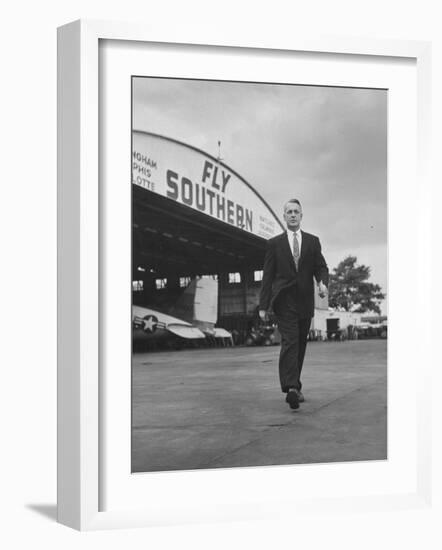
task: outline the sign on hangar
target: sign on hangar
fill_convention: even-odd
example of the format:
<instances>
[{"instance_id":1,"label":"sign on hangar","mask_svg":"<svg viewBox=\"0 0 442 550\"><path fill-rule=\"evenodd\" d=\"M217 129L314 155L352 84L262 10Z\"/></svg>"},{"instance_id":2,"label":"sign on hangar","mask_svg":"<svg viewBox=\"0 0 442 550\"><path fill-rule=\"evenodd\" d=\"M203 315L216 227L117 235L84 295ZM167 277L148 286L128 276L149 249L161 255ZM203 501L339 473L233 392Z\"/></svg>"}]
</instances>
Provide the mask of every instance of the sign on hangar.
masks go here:
<instances>
[{"instance_id":1,"label":"sign on hangar","mask_svg":"<svg viewBox=\"0 0 442 550\"><path fill-rule=\"evenodd\" d=\"M228 166L214 157L196 148L176 140L155 134L134 130L132 148L132 184L188 207L205 215L266 240L280 233L283 229L281 222L266 202L248 182Z\"/></svg>"}]
</instances>

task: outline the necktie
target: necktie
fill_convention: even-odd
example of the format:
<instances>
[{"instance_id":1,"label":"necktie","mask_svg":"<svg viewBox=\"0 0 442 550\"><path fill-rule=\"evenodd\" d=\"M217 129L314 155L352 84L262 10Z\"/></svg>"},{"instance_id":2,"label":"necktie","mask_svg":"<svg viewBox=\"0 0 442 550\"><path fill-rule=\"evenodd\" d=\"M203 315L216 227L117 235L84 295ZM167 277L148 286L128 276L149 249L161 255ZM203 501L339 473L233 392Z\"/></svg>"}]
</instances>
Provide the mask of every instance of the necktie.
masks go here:
<instances>
[{"instance_id":1,"label":"necktie","mask_svg":"<svg viewBox=\"0 0 442 550\"><path fill-rule=\"evenodd\" d=\"M296 268L297 269L298 269L299 257L299 244L296 235L296 233L294 233L293 242L293 256Z\"/></svg>"}]
</instances>

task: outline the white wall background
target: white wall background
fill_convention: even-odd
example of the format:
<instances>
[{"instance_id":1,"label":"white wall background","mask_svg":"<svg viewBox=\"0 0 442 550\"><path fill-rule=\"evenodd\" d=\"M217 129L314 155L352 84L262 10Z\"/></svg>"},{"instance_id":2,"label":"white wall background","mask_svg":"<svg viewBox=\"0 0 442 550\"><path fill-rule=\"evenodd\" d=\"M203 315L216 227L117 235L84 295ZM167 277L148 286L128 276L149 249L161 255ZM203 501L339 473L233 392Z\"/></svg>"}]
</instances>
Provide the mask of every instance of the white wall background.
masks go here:
<instances>
[{"instance_id":1,"label":"white wall background","mask_svg":"<svg viewBox=\"0 0 442 550\"><path fill-rule=\"evenodd\" d=\"M397 512L372 516L294 518L292 526L284 526L275 522L214 525L79 534L55 523L49 516L55 517L56 474L56 100L56 27L79 17L147 22L168 21L171 29L186 26L191 30L201 26L217 35L223 28L248 29L271 38L280 33L345 34L434 41L434 143L441 145L442 37L437 1L335 0L254 2L250 0L225 0L216 3L199 0L153 2L129 0L119 2L99 0L52 2L45 0L34 2L18 0L2 8L0 110L1 148L2 154L0 187L1 261L0 336L1 394L1 517L0 544L5 548L95 548L98 544L110 548L202 548L206 549L290 547L315 548L437 548L442 539L437 519L441 512L441 465L440 422L434 426L437 501L433 510ZM431 295L437 310L440 303L440 260L435 257L435 285ZM442 384L433 383L436 418L442 416L438 390ZM434 180L440 186L442 181L440 163L435 162ZM412 223L413 200L410 196L410 212L404 213L405 224ZM434 232L439 231L438 244L441 240L440 223L434 220ZM434 198L434 213L439 205Z\"/></svg>"}]
</instances>

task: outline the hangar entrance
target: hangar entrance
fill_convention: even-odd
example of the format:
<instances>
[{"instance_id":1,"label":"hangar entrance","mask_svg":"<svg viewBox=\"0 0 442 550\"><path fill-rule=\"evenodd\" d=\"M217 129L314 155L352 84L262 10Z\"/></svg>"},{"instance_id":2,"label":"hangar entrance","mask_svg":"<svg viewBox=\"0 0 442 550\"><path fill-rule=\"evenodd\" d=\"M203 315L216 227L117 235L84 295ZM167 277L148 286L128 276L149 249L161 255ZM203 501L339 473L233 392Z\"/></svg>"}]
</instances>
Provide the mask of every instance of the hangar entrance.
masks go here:
<instances>
[{"instance_id":1,"label":"hangar entrance","mask_svg":"<svg viewBox=\"0 0 442 550\"><path fill-rule=\"evenodd\" d=\"M229 330L247 330L258 304L262 268L264 259L266 240L216 220L208 219L205 215L141 188L133 186L133 304L160 310L169 310L180 296L193 276L214 275L218 281L218 325Z\"/></svg>"},{"instance_id":2,"label":"hangar entrance","mask_svg":"<svg viewBox=\"0 0 442 550\"><path fill-rule=\"evenodd\" d=\"M246 335L257 311L266 243L267 239L283 230L282 224L262 198L243 178L219 160L191 146L158 135L133 131L132 171L133 207L133 239L132 244L133 304L162 311L168 311L180 297L194 276L213 276L218 282L218 313L217 326Z\"/></svg>"}]
</instances>

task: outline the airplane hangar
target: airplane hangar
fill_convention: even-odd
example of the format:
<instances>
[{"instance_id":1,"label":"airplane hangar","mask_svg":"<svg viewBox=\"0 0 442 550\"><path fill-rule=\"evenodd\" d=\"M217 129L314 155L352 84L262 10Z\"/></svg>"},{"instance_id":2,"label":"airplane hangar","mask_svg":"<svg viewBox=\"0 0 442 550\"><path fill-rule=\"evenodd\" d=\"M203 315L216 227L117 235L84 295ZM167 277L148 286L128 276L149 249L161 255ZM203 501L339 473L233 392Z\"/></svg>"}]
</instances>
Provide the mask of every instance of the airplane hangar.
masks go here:
<instances>
[{"instance_id":1,"label":"airplane hangar","mask_svg":"<svg viewBox=\"0 0 442 550\"><path fill-rule=\"evenodd\" d=\"M133 244L132 248L133 304L166 311L180 297L192 277L199 276L213 276L218 282L218 325L229 330L235 329L240 333L248 330L257 309L266 241L284 230L282 223L264 199L244 178L220 160L188 144L156 134L134 130L132 136L132 198Z\"/></svg>"}]
</instances>

